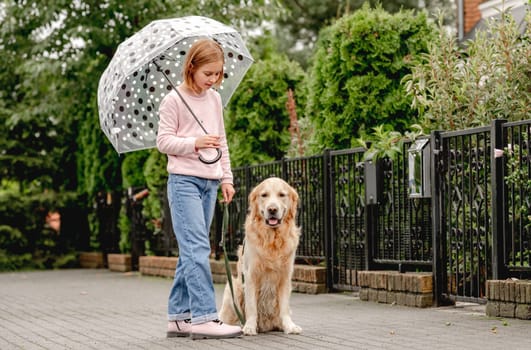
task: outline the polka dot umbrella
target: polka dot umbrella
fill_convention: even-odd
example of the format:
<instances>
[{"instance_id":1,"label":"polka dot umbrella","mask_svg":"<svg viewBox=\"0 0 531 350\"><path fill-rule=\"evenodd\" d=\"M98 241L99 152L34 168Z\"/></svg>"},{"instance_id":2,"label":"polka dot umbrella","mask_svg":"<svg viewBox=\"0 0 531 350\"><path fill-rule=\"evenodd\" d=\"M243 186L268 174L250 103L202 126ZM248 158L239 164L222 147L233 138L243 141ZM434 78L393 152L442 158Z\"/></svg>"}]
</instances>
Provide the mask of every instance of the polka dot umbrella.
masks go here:
<instances>
[{"instance_id":1,"label":"polka dot umbrella","mask_svg":"<svg viewBox=\"0 0 531 350\"><path fill-rule=\"evenodd\" d=\"M225 55L224 78L218 90L225 107L253 61L253 60L240 35L235 29L209 18L198 16L189 16L177 18L158 20L152 22L119 45L115 54L100 79L98 89L98 102L100 126L118 153L122 153L155 147L159 116L158 107L164 96L170 92L173 86L178 86L182 81L181 69L187 51L196 40L207 37L215 40L221 44Z\"/></svg>"}]
</instances>

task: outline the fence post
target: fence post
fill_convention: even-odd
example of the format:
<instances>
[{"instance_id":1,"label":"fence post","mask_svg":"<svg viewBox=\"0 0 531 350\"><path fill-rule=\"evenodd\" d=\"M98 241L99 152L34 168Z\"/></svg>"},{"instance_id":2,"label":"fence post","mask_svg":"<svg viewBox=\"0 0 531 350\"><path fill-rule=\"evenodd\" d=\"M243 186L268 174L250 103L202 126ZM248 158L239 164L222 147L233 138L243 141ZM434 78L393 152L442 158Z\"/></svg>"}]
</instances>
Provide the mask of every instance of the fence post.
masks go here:
<instances>
[{"instance_id":1,"label":"fence post","mask_svg":"<svg viewBox=\"0 0 531 350\"><path fill-rule=\"evenodd\" d=\"M437 306L448 304L448 300L443 300L443 294L447 289L447 271L446 266L447 262L446 233L442 231L441 226L442 214L441 179L441 174L444 173L440 167L442 165L440 161L442 156L442 141L440 131L433 131L430 136L431 150L431 158L430 171L431 175L432 227L432 252L432 264L434 303Z\"/></svg>"},{"instance_id":2,"label":"fence post","mask_svg":"<svg viewBox=\"0 0 531 350\"><path fill-rule=\"evenodd\" d=\"M111 192L99 192L96 197L96 213L99 223L99 227L98 238L102 252L104 255L104 266L108 267L107 258L108 253L115 253L119 252L119 247L120 233L118 227L118 221L121 208L121 192L117 191Z\"/></svg>"},{"instance_id":3,"label":"fence post","mask_svg":"<svg viewBox=\"0 0 531 350\"><path fill-rule=\"evenodd\" d=\"M250 166L248 165L247 164L244 168L244 174L245 178L243 182L245 185L246 195L250 194L251 190L252 190L251 185L251 175Z\"/></svg>"},{"instance_id":4,"label":"fence post","mask_svg":"<svg viewBox=\"0 0 531 350\"><path fill-rule=\"evenodd\" d=\"M328 291L332 291L334 284L333 278L334 275L333 270L335 265L334 256L332 224L332 182L331 175L332 177L331 151L327 149L323 154L323 192L324 214L324 231L325 249L326 271L326 286Z\"/></svg>"},{"instance_id":5,"label":"fence post","mask_svg":"<svg viewBox=\"0 0 531 350\"><path fill-rule=\"evenodd\" d=\"M366 210L365 229L366 234L365 255L365 265L367 270L373 269L373 264L376 254L375 244L378 231L378 210L381 203L382 190L383 184L382 164L380 159L371 159L373 158L365 160L364 165L365 197Z\"/></svg>"},{"instance_id":6,"label":"fence post","mask_svg":"<svg viewBox=\"0 0 531 350\"><path fill-rule=\"evenodd\" d=\"M493 280L504 279L507 277L504 254L505 250L504 229L504 203L505 205L504 192L505 187L504 180L504 170L503 153L500 154L499 151L503 151L504 147L503 130L502 126L507 120L496 119L491 122L491 150L490 154L491 160L491 182L492 204L492 276Z\"/></svg>"},{"instance_id":7,"label":"fence post","mask_svg":"<svg viewBox=\"0 0 531 350\"><path fill-rule=\"evenodd\" d=\"M287 159L286 157L282 157L281 162L281 177L282 179L287 180L289 179L288 175L287 162L288 164Z\"/></svg>"},{"instance_id":8,"label":"fence post","mask_svg":"<svg viewBox=\"0 0 531 350\"><path fill-rule=\"evenodd\" d=\"M149 189L140 187L136 188L129 187L127 191L127 205L128 215L131 220L130 233L131 255L132 271L139 271L139 257L145 255L145 244L149 239L150 233L147 229L146 224L146 219L142 212L145 198L150 195Z\"/></svg>"}]
</instances>

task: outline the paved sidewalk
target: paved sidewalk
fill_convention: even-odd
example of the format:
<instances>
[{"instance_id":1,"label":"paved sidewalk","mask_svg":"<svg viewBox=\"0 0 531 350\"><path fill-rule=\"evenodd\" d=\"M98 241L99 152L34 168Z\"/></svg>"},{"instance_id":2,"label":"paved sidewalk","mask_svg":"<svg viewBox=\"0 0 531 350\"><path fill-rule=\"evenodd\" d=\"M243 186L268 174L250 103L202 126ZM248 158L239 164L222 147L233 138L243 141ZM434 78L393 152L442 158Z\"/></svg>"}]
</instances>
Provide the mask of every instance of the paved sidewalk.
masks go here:
<instances>
[{"instance_id":1,"label":"paved sidewalk","mask_svg":"<svg viewBox=\"0 0 531 350\"><path fill-rule=\"evenodd\" d=\"M531 349L531 321L489 318L485 316L484 307L473 304L451 307L422 309L361 301L351 293L311 295L294 293L291 299L293 320L303 328L302 335L287 335L277 332L226 340L191 340L187 338L165 338L166 317L166 303L171 281L165 278L141 276L137 273L118 273L103 269L81 269L31 272L0 273L0 349L175 349L179 348L202 349L420 349L513 349ZM221 299L223 285L216 285L218 304Z\"/></svg>"}]
</instances>

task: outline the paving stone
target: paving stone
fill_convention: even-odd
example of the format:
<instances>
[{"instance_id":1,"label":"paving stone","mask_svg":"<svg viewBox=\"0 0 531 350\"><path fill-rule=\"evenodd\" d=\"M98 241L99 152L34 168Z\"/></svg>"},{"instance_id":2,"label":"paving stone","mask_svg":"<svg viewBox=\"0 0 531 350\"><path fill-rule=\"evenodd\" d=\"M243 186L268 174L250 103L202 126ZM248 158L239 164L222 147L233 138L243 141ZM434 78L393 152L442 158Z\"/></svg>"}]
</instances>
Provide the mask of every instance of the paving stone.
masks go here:
<instances>
[{"instance_id":1,"label":"paving stone","mask_svg":"<svg viewBox=\"0 0 531 350\"><path fill-rule=\"evenodd\" d=\"M172 283L171 278L152 277L135 272L118 273L103 269L69 269L60 270L0 273L0 349L52 349L94 350L99 349L132 349L136 350L191 349L237 350L244 349L301 349L305 350L322 349L403 349L414 350L437 349L468 349L475 350L496 349L529 350L531 343L529 335L531 320L510 319L506 327L500 319L485 316L485 305L435 307L421 308L361 301L364 288L359 293L353 292L312 294L292 293L290 306L293 321L304 329L301 335L288 335L276 332L223 340L192 340L188 338L166 338L166 315L168 294ZM216 298L219 308L223 294L224 284L215 284ZM405 300L406 293L395 293L402 296Z\"/></svg>"}]
</instances>

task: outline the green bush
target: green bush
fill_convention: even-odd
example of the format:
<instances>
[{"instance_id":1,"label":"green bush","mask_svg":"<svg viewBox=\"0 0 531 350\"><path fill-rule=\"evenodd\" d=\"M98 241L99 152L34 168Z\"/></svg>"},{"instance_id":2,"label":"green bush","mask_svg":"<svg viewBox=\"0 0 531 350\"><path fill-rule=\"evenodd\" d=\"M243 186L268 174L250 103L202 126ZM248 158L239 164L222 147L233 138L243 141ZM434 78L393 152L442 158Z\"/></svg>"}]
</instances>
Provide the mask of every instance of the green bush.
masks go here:
<instances>
[{"instance_id":1,"label":"green bush","mask_svg":"<svg viewBox=\"0 0 531 350\"><path fill-rule=\"evenodd\" d=\"M152 151L148 150L142 150L129 153L126 154L121 165L122 183L127 197L130 194L128 190L139 191L143 188L146 188L147 181L145 176L144 169ZM122 201L122 204L118 221L118 228L120 232L119 248L121 253L125 253L130 251L131 247L130 228L131 230L131 220L128 216L126 204L127 198Z\"/></svg>"},{"instance_id":2,"label":"green bush","mask_svg":"<svg viewBox=\"0 0 531 350\"><path fill-rule=\"evenodd\" d=\"M127 153L124 157L121 167L123 189L127 189L131 187L137 187L146 186L146 181L143 170L145 166L147 160L150 155L150 151L146 150Z\"/></svg>"},{"instance_id":3,"label":"green bush","mask_svg":"<svg viewBox=\"0 0 531 350\"><path fill-rule=\"evenodd\" d=\"M166 155L161 153L155 148L146 151L134 152L127 156L122 165L123 182L133 189L132 193L126 190L128 196L139 192L143 189L148 189L148 195L141 199L142 209L142 213L148 232L155 234L159 233L162 214L162 197L168 176L166 168ZM120 238L119 247L121 252L129 252L131 249L131 220L130 213L127 212L126 199L123 203L121 210L118 224L120 232ZM149 240L147 236L146 245Z\"/></svg>"},{"instance_id":4,"label":"green bush","mask_svg":"<svg viewBox=\"0 0 531 350\"><path fill-rule=\"evenodd\" d=\"M378 125L390 125L392 129L399 132L403 131L417 119L416 111L410 107L411 98L406 95L404 86L400 84L400 79L410 72L411 63L423 52L427 52L428 44L435 35L435 29L428 21L426 14L403 10L395 14L390 14L379 6L372 8L366 3L361 9L348 16L342 18L322 31L319 38L308 83L308 102L305 115L311 119L315 131L311 147L314 152L319 152L326 148L335 149L349 148L358 145L356 139L369 132Z\"/></svg>"},{"instance_id":5,"label":"green bush","mask_svg":"<svg viewBox=\"0 0 531 350\"><path fill-rule=\"evenodd\" d=\"M76 194L69 192L58 194L52 191L41 193L20 192L15 188L11 188L0 193L0 220L1 224L0 229L0 270L11 270L27 268L51 268L69 266L74 266L73 251L82 239L80 235L84 233L84 223L80 217L72 218L61 218L61 228L58 233L46 225L46 217L49 212L58 211L66 215L79 213L79 204L80 200ZM71 223L75 220L75 227ZM69 219L73 219L69 224Z\"/></svg>"},{"instance_id":6,"label":"green bush","mask_svg":"<svg viewBox=\"0 0 531 350\"><path fill-rule=\"evenodd\" d=\"M289 89L293 90L299 107L298 114L302 116L302 110L300 106L304 106L304 95L300 92L304 77L304 73L299 64L279 54L270 54L252 65L225 111L225 122L232 166L234 167L271 161L283 158L290 147L291 137L289 130L290 124L290 119L286 105Z\"/></svg>"},{"instance_id":7,"label":"green bush","mask_svg":"<svg viewBox=\"0 0 531 350\"><path fill-rule=\"evenodd\" d=\"M144 167L144 175L146 179L147 187L149 191L149 195L143 200L143 213L146 219L146 223L148 230L156 234L160 231L160 227L162 212L162 201L164 200L163 195L166 186L168 175L166 168L167 160L167 155L160 153L157 149L153 149Z\"/></svg>"},{"instance_id":8,"label":"green bush","mask_svg":"<svg viewBox=\"0 0 531 350\"><path fill-rule=\"evenodd\" d=\"M0 249L0 271L15 271L23 269L35 268L34 267L32 256L30 253L21 254L19 255L10 253L3 249Z\"/></svg>"},{"instance_id":9,"label":"green bush","mask_svg":"<svg viewBox=\"0 0 531 350\"><path fill-rule=\"evenodd\" d=\"M438 130L459 130L479 126L488 125L492 119L523 120L531 118L531 92L530 66L531 48L530 41L531 28L528 24L526 31L522 36L513 17L509 13L496 21L492 20L486 30L477 32L476 38L465 46L459 45L454 37L439 29L439 36L430 45L429 50L415 66L410 74L404 78L407 93L413 98L412 105L422 117L420 123L425 131ZM531 12L527 12L527 23L531 22Z\"/></svg>"},{"instance_id":10,"label":"green bush","mask_svg":"<svg viewBox=\"0 0 531 350\"><path fill-rule=\"evenodd\" d=\"M10 226L4 225L0 225L0 249L14 254L22 254L26 250L28 245L28 241L26 237L21 233L19 229Z\"/></svg>"}]
</instances>

